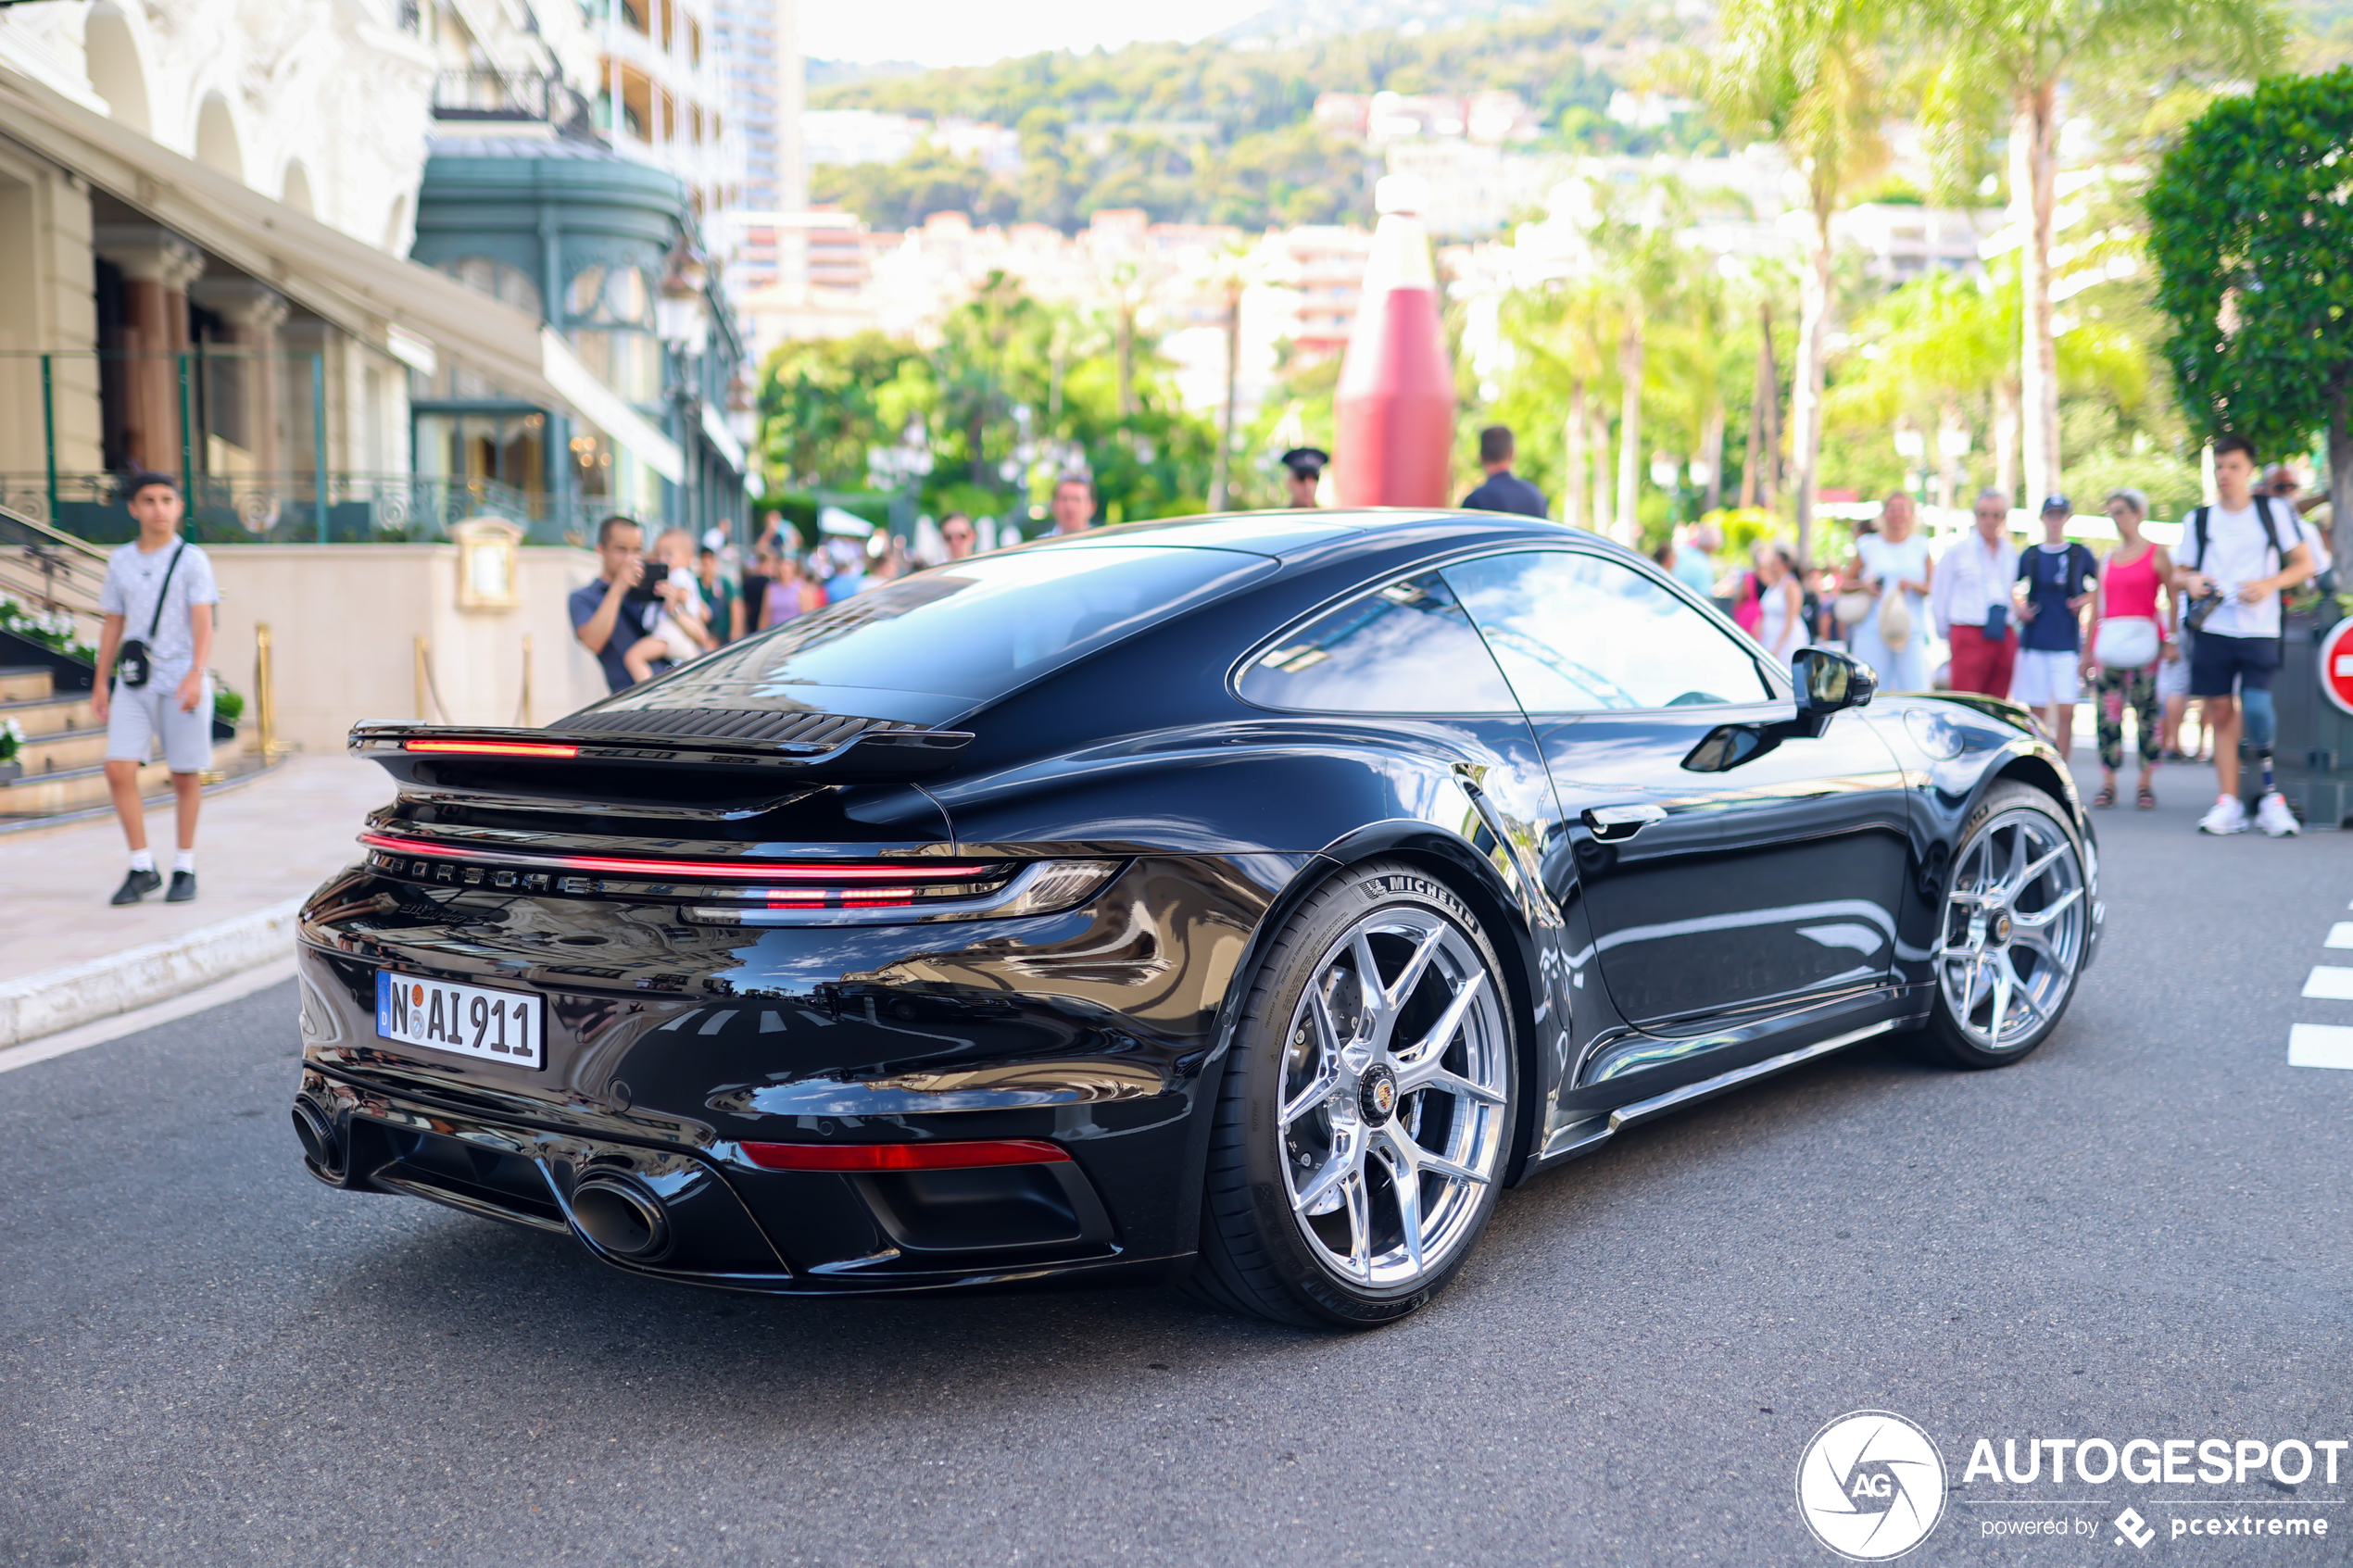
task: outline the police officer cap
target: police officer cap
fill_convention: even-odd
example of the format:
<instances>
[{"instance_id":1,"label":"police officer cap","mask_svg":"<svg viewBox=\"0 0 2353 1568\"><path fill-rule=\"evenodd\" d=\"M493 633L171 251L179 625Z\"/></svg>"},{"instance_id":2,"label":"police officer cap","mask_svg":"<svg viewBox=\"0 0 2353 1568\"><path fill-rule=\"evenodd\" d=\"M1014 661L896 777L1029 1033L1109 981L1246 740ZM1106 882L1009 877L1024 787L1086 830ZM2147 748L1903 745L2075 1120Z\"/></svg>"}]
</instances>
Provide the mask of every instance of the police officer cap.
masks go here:
<instances>
[{"instance_id":1,"label":"police officer cap","mask_svg":"<svg viewBox=\"0 0 2353 1568\"><path fill-rule=\"evenodd\" d=\"M1330 460L1329 454L1312 446L1290 449L1281 455L1280 462L1293 473L1303 478L1313 478L1318 476Z\"/></svg>"}]
</instances>

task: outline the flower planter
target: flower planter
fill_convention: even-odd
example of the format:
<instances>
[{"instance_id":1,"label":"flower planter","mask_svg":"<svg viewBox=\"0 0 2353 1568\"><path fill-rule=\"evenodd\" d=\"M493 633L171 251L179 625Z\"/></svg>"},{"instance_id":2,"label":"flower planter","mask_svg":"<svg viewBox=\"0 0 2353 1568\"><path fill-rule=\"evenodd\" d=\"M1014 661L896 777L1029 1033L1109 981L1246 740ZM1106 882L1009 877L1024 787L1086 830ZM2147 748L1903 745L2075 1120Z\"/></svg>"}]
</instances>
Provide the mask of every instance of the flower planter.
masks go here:
<instances>
[{"instance_id":1,"label":"flower planter","mask_svg":"<svg viewBox=\"0 0 2353 1568\"><path fill-rule=\"evenodd\" d=\"M0 761L0 784L11 783L22 776L24 767L20 761L12 759Z\"/></svg>"}]
</instances>

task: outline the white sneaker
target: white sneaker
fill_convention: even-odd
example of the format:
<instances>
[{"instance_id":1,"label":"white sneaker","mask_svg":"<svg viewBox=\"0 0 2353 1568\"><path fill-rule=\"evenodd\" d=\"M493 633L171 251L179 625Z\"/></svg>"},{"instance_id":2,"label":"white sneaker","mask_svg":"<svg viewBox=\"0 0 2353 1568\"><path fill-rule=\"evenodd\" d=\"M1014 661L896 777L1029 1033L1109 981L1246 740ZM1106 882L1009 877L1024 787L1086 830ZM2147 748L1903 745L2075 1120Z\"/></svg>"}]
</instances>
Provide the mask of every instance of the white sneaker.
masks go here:
<instances>
[{"instance_id":1,"label":"white sneaker","mask_svg":"<svg viewBox=\"0 0 2353 1568\"><path fill-rule=\"evenodd\" d=\"M2275 838L2298 834L2301 826L2286 804L2283 793L2273 791L2263 796L2259 802L2256 822L2265 834Z\"/></svg>"},{"instance_id":2,"label":"white sneaker","mask_svg":"<svg viewBox=\"0 0 2353 1568\"><path fill-rule=\"evenodd\" d=\"M2249 822L2243 802L2234 796L2221 797L2197 824L2201 833L2218 835L2238 834L2247 831Z\"/></svg>"}]
</instances>

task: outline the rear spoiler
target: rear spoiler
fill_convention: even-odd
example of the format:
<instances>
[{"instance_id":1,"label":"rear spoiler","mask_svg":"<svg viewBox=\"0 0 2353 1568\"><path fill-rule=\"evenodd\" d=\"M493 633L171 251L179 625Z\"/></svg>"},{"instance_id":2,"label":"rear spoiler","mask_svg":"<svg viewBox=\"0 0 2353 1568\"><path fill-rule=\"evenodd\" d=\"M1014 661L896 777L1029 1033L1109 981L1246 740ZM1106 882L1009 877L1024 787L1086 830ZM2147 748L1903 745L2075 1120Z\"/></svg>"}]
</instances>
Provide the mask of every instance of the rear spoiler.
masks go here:
<instances>
[{"instance_id":1,"label":"rear spoiler","mask_svg":"<svg viewBox=\"0 0 2353 1568\"><path fill-rule=\"evenodd\" d=\"M904 783L939 773L953 765L975 738L972 733L876 724L836 744L812 746L698 736L646 735L606 730L455 726L364 720L352 727L348 751L380 763L400 782L433 786L441 769L487 770L520 784L559 784L566 771L585 768L639 770L761 789L776 785Z\"/></svg>"}]
</instances>

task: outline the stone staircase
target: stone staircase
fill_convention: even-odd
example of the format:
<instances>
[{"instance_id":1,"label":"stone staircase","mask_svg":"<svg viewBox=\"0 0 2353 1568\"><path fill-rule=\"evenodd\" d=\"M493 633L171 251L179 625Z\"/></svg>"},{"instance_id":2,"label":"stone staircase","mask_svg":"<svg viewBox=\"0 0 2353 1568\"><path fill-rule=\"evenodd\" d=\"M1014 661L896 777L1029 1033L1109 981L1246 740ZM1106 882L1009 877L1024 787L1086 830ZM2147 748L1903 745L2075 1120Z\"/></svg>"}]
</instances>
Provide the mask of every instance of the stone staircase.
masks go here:
<instances>
[{"instance_id":1,"label":"stone staircase","mask_svg":"<svg viewBox=\"0 0 2353 1568\"><path fill-rule=\"evenodd\" d=\"M27 737L15 760L22 766L21 776L0 783L0 830L106 809L110 803L104 773L105 729L94 714L88 692L57 694L52 671L43 668L0 666L0 721L14 718ZM169 797L169 771L159 759L141 766L138 776L141 797L151 800ZM241 756L225 745L216 749L217 765L223 774L240 775L254 771L259 760Z\"/></svg>"}]
</instances>

